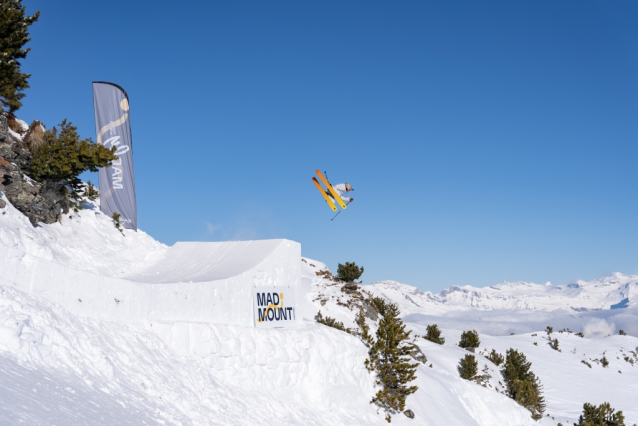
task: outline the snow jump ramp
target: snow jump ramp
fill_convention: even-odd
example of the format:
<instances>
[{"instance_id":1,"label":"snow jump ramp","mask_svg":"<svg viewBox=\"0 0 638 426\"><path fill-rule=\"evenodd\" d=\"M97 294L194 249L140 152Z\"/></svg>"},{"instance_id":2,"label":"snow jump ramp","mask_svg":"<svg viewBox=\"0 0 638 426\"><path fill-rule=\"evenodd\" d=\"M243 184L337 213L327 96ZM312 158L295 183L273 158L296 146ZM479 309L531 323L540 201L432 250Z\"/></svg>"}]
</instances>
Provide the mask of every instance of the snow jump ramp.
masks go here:
<instances>
[{"instance_id":1,"label":"snow jump ramp","mask_svg":"<svg viewBox=\"0 0 638 426\"><path fill-rule=\"evenodd\" d=\"M287 286L298 288L300 281L301 271L300 267L301 249L300 244L289 239L225 242L180 242L168 248L158 261L126 276L115 278L72 269L16 250L12 253L0 253L10 262L4 277L29 286L23 290L31 294L44 297L72 311L90 316L115 320L174 321L211 323L247 326L253 326L252 299L253 287L266 286Z\"/></svg>"}]
</instances>

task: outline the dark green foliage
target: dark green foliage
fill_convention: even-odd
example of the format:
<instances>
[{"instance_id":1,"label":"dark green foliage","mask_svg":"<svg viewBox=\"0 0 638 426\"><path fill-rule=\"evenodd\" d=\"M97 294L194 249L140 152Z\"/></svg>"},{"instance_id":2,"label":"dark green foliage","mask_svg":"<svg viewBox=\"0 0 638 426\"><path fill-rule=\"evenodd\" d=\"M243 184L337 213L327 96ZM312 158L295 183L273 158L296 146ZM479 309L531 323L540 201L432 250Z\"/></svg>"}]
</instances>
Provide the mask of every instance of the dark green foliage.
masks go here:
<instances>
[{"instance_id":1,"label":"dark green foliage","mask_svg":"<svg viewBox=\"0 0 638 426\"><path fill-rule=\"evenodd\" d=\"M547 326L546 329L548 335L551 335L553 331L553 327L549 326Z\"/></svg>"},{"instance_id":2,"label":"dark green foliage","mask_svg":"<svg viewBox=\"0 0 638 426\"><path fill-rule=\"evenodd\" d=\"M383 315L379 321L379 327L376 334L376 340L369 350L369 358L366 363L368 369L376 373L376 384L381 387L371 401L386 411L386 421L391 422L391 413L404 411L406 397L419 389L415 386L408 386L408 383L414 380L418 363L410 363L410 353L416 349L415 345L409 342L411 332L405 330L405 325L400 318L400 312L396 304L383 302Z\"/></svg>"},{"instance_id":3,"label":"dark green foliage","mask_svg":"<svg viewBox=\"0 0 638 426\"><path fill-rule=\"evenodd\" d=\"M441 337L441 330L439 329L437 324L432 324L434 325L428 325L427 328L427 332L425 336L423 336L426 340L442 345L445 343L445 338Z\"/></svg>"},{"instance_id":4,"label":"dark green foliage","mask_svg":"<svg viewBox=\"0 0 638 426\"><path fill-rule=\"evenodd\" d=\"M345 328L342 322L339 322L334 319L335 318L327 317L324 318L320 311L319 311L316 317L317 321L317 322L336 329L341 330L339 331L349 332L349 330Z\"/></svg>"},{"instance_id":5,"label":"dark green foliage","mask_svg":"<svg viewBox=\"0 0 638 426\"><path fill-rule=\"evenodd\" d=\"M475 329L470 331L464 331L462 334L461 339L458 345L463 348L468 349L472 349L476 348L480 345L479 334Z\"/></svg>"},{"instance_id":6,"label":"dark green foliage","mask_svg":"<svg viewBox=\"0 0 638 426\"><path fill-rule=\"evenodd\" d=\"M113 221L116 228L117 229L123 234L123 229L121 228L120 219L121 215L119 213L115 212L114 212L112 216Z\"/></svg>"},{"instance_id":7,"label":"dark green foliage","mask_svg":"<svg viewBox=\"0 0 638 426\"><path fill-rule=\"evenodd\" d=\"M86 187L83 195L87 198L92 201L94 201L98 198L99 194L98 190L95 187L89 180Z\"/></svg>"},{"instance_id":8,"label":"dark green foliage","mask_svg":"<svg viewBox=\"0 0 638 426\"><path fill-rule=\"evenodd\" d=\"M97 172L99 168L110 166L117 157L115 153L116 147L108 149L103 146L93 143L91 139L80 139L77 128L65 119L60 125L60 133L55 126L44 134L45 143L34 154L30 165L31 169L31 177L39 181L47 180L57 182L68 180L76 192L81 184L77 176L86 171Z\"/></svg>"},{"instance_id":9,"label":"dark green foliage","mask_svg":"<svg viewBox=\"0 0 638 426\"><path fill-rule=\"evenodd\" d=\"M550 343L551 347L555 350L559 350L559 342L557 338L553 339L550 339Z\"/></svg>"},{"instance_id":10,"label":"dark green foliage","mask_svg":"<svg viewBox=\"0 0 638 426\"><path fill-rule=\"evenodd\" d=\"M608 367L609 363L605 356L604 355L601 359L601 363L604 368Z\"/></svg>"},{"instance_id":11,"label":"dark green foliage","mask_svg":"<svg viewBox=\"0 0 638 426\"><path fill-rule=\"evenodd\" d=\"M579 422L574 424L574 426L625 426L624 417L621 410L616 413L609 403L605 402L599 406L596 406L588 403L584 403L583 412L579 418Z\"/></svg>"},{"instance_id":12,"label":"dark green foliage","mask_svg":"<svg viewBox=\"0 0 638 426\"><path fill-rule=\"evenodd\" d=\"M338 264L337 274L340 280L346 282L353 282L357 280L362 275L364 271L364 267L358 267L355 262L346 262L345 265L341 264Z\"/></svg>"},{"instance_id":13,"label":"dark green foliage","mask_svg":"<svg viewBox=\"0 0 638 426\"><path fill-rule=\"evenodd\" d=\"M373 303L377 309L377 310L382 317L384 316L386 308L388 304L385 300L379 297L373 297L372 300Z\"/></svg>"},{"instance_id":14,"label":"dark green foliage","mask_svg":"<svg viewBox=\"0 0 638 426\"><path fill-rule=\"evenodd\" d=\"M492 362L497 366L499 366L504 362L504 358L503 355L495 351L495 349L492 349L491 353L486 356L486 358Z\"/></svg>"},{"instance_id":15,"label":"dark green foliage","mask_svg":"<svg viewBox=\"0 0 638 426\"><path fill-rule=\"evenodd\" d=\"M3 57L0 61L0 105L8 107L12 113L23 105L20 101L25 95L21 92L30 87L27 81L31 74L22 73L20 60L25 59L30 49L23 46L30 41L28 30L31 25L39 19L39 11L30 17L25 15L25 6L21 6L22 0L0 0L0 51Z\"/></svg>"},{"instance_id":16,"label":"dark green foliage","mask_svg":"<svg viewBox=\"0 0 638 426\"><path fill-rule=\"evenodd\" d=\"M581 332L577 332L579 333L575 333L575 335L580 337L583 338L584 336L585 335Z\"/></svg>"},{"instance_id":17,"label":"dark green foliage","mask_svg":"<svg viewBox=\"0 0 638 426\"><path fill-rule=\"evenodd\" d=\"M373 343L372 337L369 333L369 327L366 322L365 317L363 310L360 310L356 318L357 323L361 329L361 333L360 336L362 340L367 347L370 347Z\"/></svg>"},{"instance_id":18,"label":"dark green foliage","mask_svg":"<svg viewBox=\"0 0 638 426\"><path fill-rule=\"evenodd\" d=\"M622 329L620 329L618 334L620 335L624 335L622 336L626 335L626 332Z\"/></svg>"},{"instance_id":19,"label":"dark green foliage","mask_svg":"<svg viewBox=\"0 0 638 426\"><path fill-rule=\"evenodd\" d=\"M532 413L532 417L536 419L540 418L545 409L545 405L540 382L533 372L529 371L532 363L528 361L523 353L513 349L508 349L506 355L506 359L503 374L506 384L509 396L526 408Z\"/></svg>"},{"instance_id":20,"label":"dark green foliage","mask_svg":"<svg viewBox=\"0 0 638 426\"><path fill-rule=\"evenodd\" d=\"M460 361L458 369L460 375L463 379L470 380L475 377L478 372L478 363L474 355L466 354Z\"/></svg>"}]
</instances>

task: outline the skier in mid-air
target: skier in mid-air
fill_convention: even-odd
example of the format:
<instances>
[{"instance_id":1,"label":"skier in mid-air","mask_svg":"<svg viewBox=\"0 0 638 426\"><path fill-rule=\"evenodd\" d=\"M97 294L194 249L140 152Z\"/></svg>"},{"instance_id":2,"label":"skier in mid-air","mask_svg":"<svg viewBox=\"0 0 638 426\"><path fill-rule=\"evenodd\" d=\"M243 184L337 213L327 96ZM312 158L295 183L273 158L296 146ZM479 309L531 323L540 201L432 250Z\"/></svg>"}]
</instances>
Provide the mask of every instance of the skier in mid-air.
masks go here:
<instances>
[{"instance_id":1,"label":"skier in mid-air","mask_svg":"<svg viewBox=\"0 0 638 426\"><path fill-rule=\"evenodd\" d=\"M349 192L353 190L351 184L349 183L340 183L342 184L333 185L332 187L337 193L342 200L346 202L352 202L354 198L349 198L344 196L343 194ZM335 203L335 200L331 193L327 190L326 193Z\"/></svg>"}]
</instances>

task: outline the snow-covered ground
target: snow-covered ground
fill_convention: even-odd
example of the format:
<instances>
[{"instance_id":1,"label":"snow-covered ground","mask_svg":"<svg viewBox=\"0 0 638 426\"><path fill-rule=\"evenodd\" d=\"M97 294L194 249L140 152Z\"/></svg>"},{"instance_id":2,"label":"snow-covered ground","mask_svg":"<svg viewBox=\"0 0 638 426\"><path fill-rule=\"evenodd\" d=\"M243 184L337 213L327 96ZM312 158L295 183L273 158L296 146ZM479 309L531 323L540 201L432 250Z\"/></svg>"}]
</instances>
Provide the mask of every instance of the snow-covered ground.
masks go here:
<instances>
[{"instance_id":1,"label":"snow-covered ground","mask_svg":"<svg viewBox=\"0 0 638 426\"><path fill-rule=\"evenodd\" d=\"M18 281L2 279L3 258L0 258L0 402L0 424L68 425L79 424L249 425L266 422L288 425L386 425L383 417L369 401L375 391L373 378L362 365L367 352L358 337L315 323L318 310L354 328L353 298L328 279L317 275L326 265L309 259L300 260L302 275L298 293L298 311L303 320L295 329L265 329L200 322L151 320L135 322L99 319L74 313L24 290L33 277L25 273ZM435 296L391 281L363 286L363 290L399 303L409 327L418 335L425 334L425 325L437 322L447 340L441 347L418 337L415 341L429 360L418 367L416 385L420 388L406 403L416 416L412 421L402 414L393 415L393 423L412 425L552 425L575 422L584 402L599 404L606 401L625 413L628 425L638 422L638 411L634 402L638 393L638 338L616 335L618 327L634 334L636 278L617 275L575 287L522 284L503 284L486 289L454 288ZM8 203L0 212L0 246L73 269L116 279L146 271L167 253L169 248L142 232L116 231L110 219L99 212L95 203L87 202L84 210L64 216L60 223L34 227ZM455 344L465 328L481 331L481 352L495 349L503 354L510 346L524 351L544 386L549 416L536 423L528 412L503 394L499 369L478 353L479 367L488 376L483 386L460 378L456 366L466 352ZM542 330L552 324L562 352L551 349ZM592 338L558 333L560 316L573 331L583 331ZM611 364L605 369L596 361L604 354Z\"/></svg>"}]
</instances>

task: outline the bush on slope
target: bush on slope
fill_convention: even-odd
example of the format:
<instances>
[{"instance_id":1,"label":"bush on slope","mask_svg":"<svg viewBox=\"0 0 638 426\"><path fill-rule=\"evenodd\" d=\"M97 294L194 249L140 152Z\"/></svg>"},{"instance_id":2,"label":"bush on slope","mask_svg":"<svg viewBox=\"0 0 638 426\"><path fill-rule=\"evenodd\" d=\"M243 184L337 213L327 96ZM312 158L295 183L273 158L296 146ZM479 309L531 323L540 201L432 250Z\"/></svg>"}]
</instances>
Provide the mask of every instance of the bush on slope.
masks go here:
<instances>
[{"instance_id":1,"label":"bush on slope","mask_svg":"<svg viewBox=\"0 0 638 426\"><path fill-rule=\"evenodd\" d=\"M471 330L469 331L464 331L461 336L461 339L458 345L462 348L469 350L474 351L475 348L479 347L480 343L479 334L476 330Z\"/></svg>"},{"instance_id":2,"label":"bush on slope","mask_svg":"<svg viewBox=\"0 0 638 426\"><path fill-rule=\"evenodd\" d=\"M534 373L530 371L531 363L528 361L523 353L513 349L507 350L505 366L503 371L503 375L505 379L509 396L521 405L531 411L533 419L540 419L545 409L545 403L542 394L542 388L538 379Z\"/></svg>"},{"instance_id":3,"label":"bush on slope","mask_svg":"<svg viewBox=\"0 0 638 426\"><path fill-rule=\"evenodd\" d=\"M598 406L587 403L584 404L583 409L583 413L579 418L579 422L574 424L574 426L625 426L624 417L622 411L615 412L615 410L611 407L609 403L606 402Z\"/></svg>"},{"instance_id":4,"label":"bush on slope","mask_svg":"<svg viewBox=\"0 0 638 426\"><path fill-rule=\"evenodd\" d=\"M470 380L474 378L478 372L478 363L474 355L466 354L460 361L458 369L461 377L466 380Z\"/></svg>"},{"instance_id":5,"label":"bush on slope","mask_svg":"<svg viewBox=\"0 0 638 426\"><path fill-rule=\"evenodd\" d=\"M425 339L434 343L440 344L441 345L445 343L445 338L441 337L441 330L439 329L437 324L432 324L434 325L428 325L426 328L427 332L423 339Z\"/></svg>"}]
</instances>

